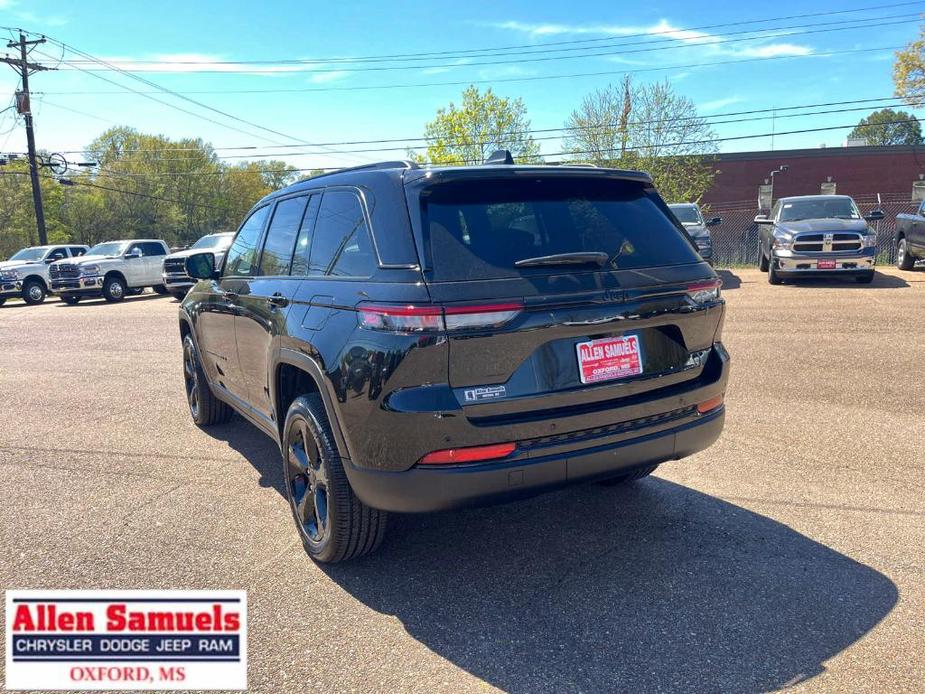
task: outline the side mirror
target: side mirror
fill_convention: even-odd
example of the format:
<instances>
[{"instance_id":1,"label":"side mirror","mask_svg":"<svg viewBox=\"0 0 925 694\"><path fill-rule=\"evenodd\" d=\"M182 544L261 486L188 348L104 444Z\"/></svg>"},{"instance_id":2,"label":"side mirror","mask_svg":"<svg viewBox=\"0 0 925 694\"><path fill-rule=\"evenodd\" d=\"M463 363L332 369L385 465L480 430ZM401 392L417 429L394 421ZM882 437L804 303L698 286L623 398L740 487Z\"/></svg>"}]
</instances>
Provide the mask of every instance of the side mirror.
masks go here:
<instances>
[{"instance_id":1,"label":"side mirror","mask_svg":"<svg viewBox=\"0 0 925 694\"><path fill-rule=\"evenodd\" d=\"M770 220L767 215L760 214L754 217L754 222L757 224L763 224L770 223Z\"/></svg>"},{"instance_id":2,"label":"side mirror","mask_svg":"<svg viewBox=\"0 0 925 694\"><path fill-rule=\"evenodd\" d=\"M867 221L877 221L881 220L885 218L885 213L880 209L875 209L868 213L864 218Z\"/></svg>"},{"instance_id":3,"label":"side mirror","mask_svg":"<svg viewBox=\"0 0 925 694\"><path fill-rule=\"evenodd\" d=\"M713 217L713 218L706 222L705 226L709 227L716 226L722 223L722 218L720 217Z\"/></svg>"},{"instance_id":4,"label":"side mirror","mask_svg":"<svg viewBox=\"0 0 925 694\"><path fill-rule=\"evenodd\" d=\"M136 247L125 253L124 257L127 259L138 258L142 257L142 250Z\"/></svg>"},{"instance_id":5,"label":"side mirror","mask_svg":"<svg viewBox=\"0 0 925 694\"><path fill-rule=\"evenodd\" d=\"M202 252L188 256L185 261L185 268L188 275L193 278L206 280L215 278L215 255L211 252Z\"/></svg>"}]
</instances>

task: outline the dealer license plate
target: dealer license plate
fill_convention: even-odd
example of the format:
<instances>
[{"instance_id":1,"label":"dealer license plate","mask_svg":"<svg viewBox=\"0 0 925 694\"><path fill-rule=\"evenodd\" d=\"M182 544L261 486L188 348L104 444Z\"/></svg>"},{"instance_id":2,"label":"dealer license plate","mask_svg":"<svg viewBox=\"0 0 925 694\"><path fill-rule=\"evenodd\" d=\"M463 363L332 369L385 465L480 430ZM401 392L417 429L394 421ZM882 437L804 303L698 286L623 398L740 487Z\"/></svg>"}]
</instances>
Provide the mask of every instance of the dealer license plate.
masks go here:
<instances>
[{"instance_id":1,"label":"dealer license plate","mask_svg":"<svg viewBox=\"0 0 925 694\"><path fill-rule=\"evenodd\" d=\"M817 260L817 269L822 270L832 269L836 269L836 260Z\"/></svg>"},{"instance_id":2,"label":"dealer license plate","mask_svg":"<svg viewBox=\"0 0 925 694\"><path fill-rule=\"evenodd\" d=\"M643 370L639 336L635 334L625 336L604 338L576 344L580 381L585 384L620 379L641 374Z\"/></svg>"}]
</instances>

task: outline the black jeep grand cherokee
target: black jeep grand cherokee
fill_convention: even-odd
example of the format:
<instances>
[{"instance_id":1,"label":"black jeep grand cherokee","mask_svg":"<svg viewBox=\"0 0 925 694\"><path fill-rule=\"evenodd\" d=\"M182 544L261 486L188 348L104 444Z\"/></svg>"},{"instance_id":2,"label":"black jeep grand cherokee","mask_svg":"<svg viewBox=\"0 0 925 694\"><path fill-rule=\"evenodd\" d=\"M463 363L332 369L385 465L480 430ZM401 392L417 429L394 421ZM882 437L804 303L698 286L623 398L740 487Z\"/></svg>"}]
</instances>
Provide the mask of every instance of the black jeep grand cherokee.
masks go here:
<instances>
[{"instance_id":1,"label":"black jeep grand cherokee","mask_svg":"<svg viewBox=\"0 0 925 694\"><path fill-rule=\"evenodd\" d=\"M347 169L297 183L262 199L242 224L220 270L214 273L210 252L189 257L186 269L200 280L179 308L186 389L192 416L200 426L225 421L234 409L280 443L287 496L308 553L318 561L336 562L372 551L382 540L387 512L426 512L516 497L583 480L628 481L650 474L659 464L706 449L721 434L729 358L720 341L724 312L719 280L643 173L582 167L491 165L476 167L424 168L403 161Z\"/></svg>"}]
</instances>

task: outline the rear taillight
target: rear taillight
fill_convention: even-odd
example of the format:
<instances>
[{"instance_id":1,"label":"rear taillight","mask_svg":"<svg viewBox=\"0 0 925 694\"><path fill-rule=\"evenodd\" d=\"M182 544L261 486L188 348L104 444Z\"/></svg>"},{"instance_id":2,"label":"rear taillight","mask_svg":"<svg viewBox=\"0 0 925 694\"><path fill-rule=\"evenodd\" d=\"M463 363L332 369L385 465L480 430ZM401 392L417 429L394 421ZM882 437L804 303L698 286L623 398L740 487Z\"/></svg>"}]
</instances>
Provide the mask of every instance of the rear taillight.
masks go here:
<instances>
[{"instance_id":1,"label":"rear taillight","mask_svg":"<svg viewBox=\"0 0 925 694\"><path fill-rule=\"evenodd\" d=\"M723 405L724 400L724 396L721 394L702 402L697 405L697 409L700 414L704 414L714 410Z\"/></svg>"},{"instance_id":2,"label":"rear taillight","mask_svg":"<svg viewBox=\"0 0 925 694\"><path fill-rule=\"evenodd\" d=\"M500 459L508 456L516 450L516 443L503 443L484 446L470 447L440 450L429 453L420 460L419 464L424 465L447 464L456 464L478 462Z\"/></svg>"},{"instance_id":3,"label":"rear taillight","mask_svg":"<svg viewBox=\"0 0 925 694\"><path fill-rule=\"evenodd\" d=\"M417 305L401 305L362 303L357 306L358 321L360 326L367 329L394 332L436 332L497 327L510 321L523 310L523 303L508 302L504 303L469 305L454 305L446 306L429 304Z\"/></svg>"},{"instance_id":4,"label":"rear taillight","mask_svg":"<svg viewBox=\"0 0 925 694\"><path fill-rule=\"evenodd\" d=\"M696 303L703 304L720 299L720 290L722 282L719 278L711 280L703 281L692 283L688 285L686 291L689 297Z\"/></svg>"}]
</instances>

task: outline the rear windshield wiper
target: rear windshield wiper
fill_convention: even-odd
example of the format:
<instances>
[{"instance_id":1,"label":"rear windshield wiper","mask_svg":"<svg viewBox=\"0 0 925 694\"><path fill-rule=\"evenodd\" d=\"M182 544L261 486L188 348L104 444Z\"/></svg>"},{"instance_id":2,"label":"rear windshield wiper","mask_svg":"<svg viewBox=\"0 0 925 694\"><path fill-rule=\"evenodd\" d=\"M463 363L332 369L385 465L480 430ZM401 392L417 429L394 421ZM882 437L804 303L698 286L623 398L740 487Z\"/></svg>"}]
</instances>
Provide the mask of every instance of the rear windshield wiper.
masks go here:
<instances>
[{"instance_id":1,"label":"rear windshield wiper","mask_svg":"<svg viewBox=\"0 0 925 694\"><path fill-rule=\"evenodd\" d=\"M515 267L550 266L557 265L592 264L602 266L607 263L609 259L609 255L604 252L572 252L527 258L519 260L514 263Z\"/></svg>"}]
</instances>

